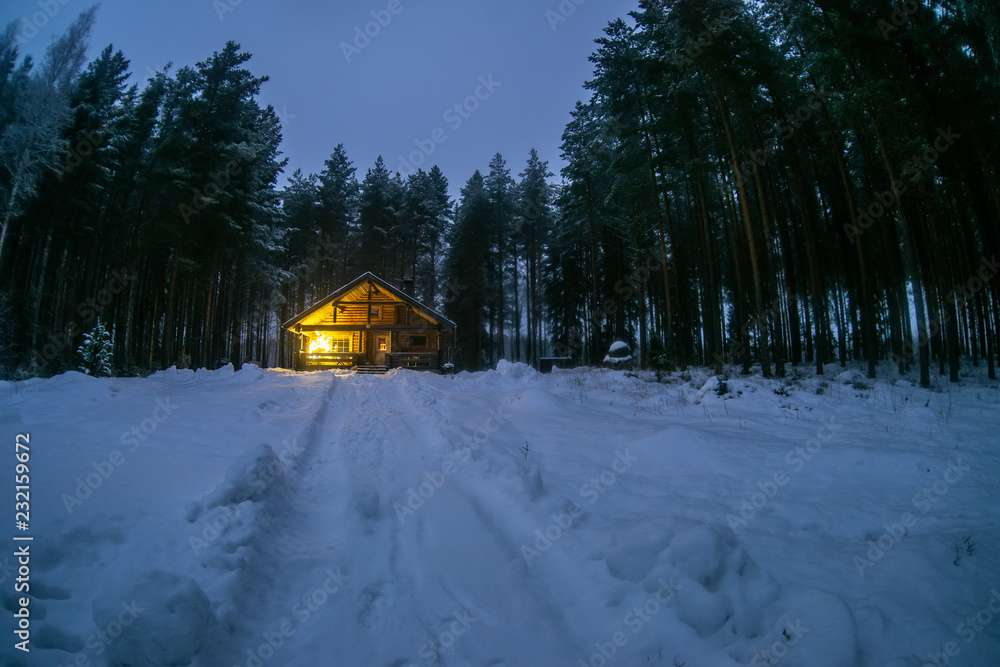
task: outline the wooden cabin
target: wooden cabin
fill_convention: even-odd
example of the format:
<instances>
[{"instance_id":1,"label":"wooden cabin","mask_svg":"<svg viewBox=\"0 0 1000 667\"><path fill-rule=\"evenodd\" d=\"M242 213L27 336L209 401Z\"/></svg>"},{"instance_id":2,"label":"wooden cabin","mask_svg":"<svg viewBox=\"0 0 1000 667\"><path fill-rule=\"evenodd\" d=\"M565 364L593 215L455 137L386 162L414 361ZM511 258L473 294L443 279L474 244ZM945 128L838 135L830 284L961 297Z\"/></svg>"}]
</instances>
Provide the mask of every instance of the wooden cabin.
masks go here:
<instances>
[{"instance_id":1,"label":"wooden cabin","mask_svg":"<svg viewBox=\"0 0 1000 667\"><path fill-rule=\"evenodd\" d=\"M295 370L315 370L372 366L384 368L409 368L438 371L453 358L456 324L436 311L389 283L369 272L352 281L318 303L283 324L283 328L296 336Z\"/></svg>"}]
</instances>

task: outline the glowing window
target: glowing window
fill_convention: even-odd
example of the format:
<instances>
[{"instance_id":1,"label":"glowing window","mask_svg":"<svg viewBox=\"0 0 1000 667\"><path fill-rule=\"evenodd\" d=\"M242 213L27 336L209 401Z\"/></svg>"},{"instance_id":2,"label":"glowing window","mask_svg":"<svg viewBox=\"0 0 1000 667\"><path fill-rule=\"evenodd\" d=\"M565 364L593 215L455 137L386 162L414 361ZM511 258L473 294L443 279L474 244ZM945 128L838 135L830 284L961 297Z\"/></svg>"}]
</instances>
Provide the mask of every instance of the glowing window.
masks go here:
<instances>
[{"instance_id":1,"label":"glowing window","mask_svg":"<svg viewBox=\"0 0 1000 667\"><path fill-rule=\"evenodd\" d=\"M319 335L310 340L308 352L313 353L351 353L351 337L334 337L327 335Z\"/></svg>"}]
</instances>

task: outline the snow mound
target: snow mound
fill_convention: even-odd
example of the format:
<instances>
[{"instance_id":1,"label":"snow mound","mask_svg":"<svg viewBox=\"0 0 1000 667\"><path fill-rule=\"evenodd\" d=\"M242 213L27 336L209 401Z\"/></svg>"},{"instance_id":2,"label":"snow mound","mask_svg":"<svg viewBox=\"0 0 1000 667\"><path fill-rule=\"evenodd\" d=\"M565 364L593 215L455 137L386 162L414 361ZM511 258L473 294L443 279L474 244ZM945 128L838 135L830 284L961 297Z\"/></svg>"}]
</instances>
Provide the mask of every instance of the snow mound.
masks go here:
<instances>
[{"instance_id":1,"label":"snow mound","mask_svg":"<svg viewBox=\"0 0 1000 667\"><path fill-rule=\"evenodd\" d=\"M189 379L195 376L195 372L190 369L179 369L175 366L171 366L164 370L158 371L149 376L150 378L171 380L176 379Z\"/></svg>"},{"instance_id":2,"label":"snow mound","mask_svg":"<svg viewBox=\"0 0 1000 667\"><path fill-rule=\"evenodd\" d=\"M840 597L831 593L816 590L802 592L789 609L773 624L760 643L760 647L750 664L769 664L768 660L780 662L791 667L852 667L858 664L858 652L856 623L852 612Z\"/></svg>"},{"instance_id":3,"label":"snow mound","mask_svg":"<svg viewBox=\"0 0 1000 667\"><path fill-rule=\"evenodd\" d=\"M866 375L855 369L851 369L839 373L835 376L838 383L851 385L856 382L864 382L866 379Z\"/></svg>"},{"instance_id":4,"label":"snow mound","mask_svg":"<svg viewBox=\"0 0 1000 667\"><path fill-rule=\"evenodd\" d=\"M731 381L723 379L722 377L713 375L709 377L702 383L693 400L696 405L705 402L721 401L733 394L733 389Z\"/></svg>"},{"instance_id":5,"label":"snow mound","mask_svg":"<svg viewBox=\"0 0 1000 667\"><path fill-rule=\"evenodd\" d=\"M611 550L604 556L609 572L617 579L624 581L639 582L645 579L651 584L658 583L659 579L673 574L672 568L667 572L650 575L656 566L658 559L668 544L670 538L663 536L643 542L621 545Z\"/></svg>"},{"instance_id":6,"label":"snow mound","mask_svg":"<svg viewBox=\"0 0 1000 667\"><path fill-rule=\"evenodd\" d=\"M189 523L199 522L187 539L195 555L200 557L203 566L220 568L231 571L245 568L269 548L276 532L291 513L292 495L284 463L269 445L261 444L247 451L230 465L222 482L210 493L201 500L191 502L187 507L186 518Z\"/></svg>"},{"instance_id":7,"label":"snow mound","mask_svg":"<svg viewBox=\"0 0 1000 667\"><path fill-rule=\"evenodd\" d=\"M622 350L628 350L629 346L625 342L621 341L615 341L610 347L610 352L614 352Z\"/></svg>"},{"instance_id":8,"label":"snow mound","mask_svg":"<svg viewBox=\"0 0 1000 667\"><path fill-rule=\"evenodd\" d=\"M677 611L678 619L696 631L701 638L709 637L718 631L733 616L733 606L729 596L710 591L696 581L685 579L677 594Z\"/></svg>"},{"instance_id":9,"label":"snow mound","mask_svg":"<svg viewBox=\"0 0 1000 667\"><path fill-rule=\"evenodd\" d=\"M242 366L240 371L234 373L233 379L241 383L248 383L258 381L264 378L265 373L257 364L245 363Z\"/></svg>"},{"instance_id":10,"label":"snow mound","mask_svg":"<svg viewBox=\"0 0 1000 667\"><path fill-rule=\"evenodd\" d=\"M71 385L85 383L93 383L101 381L98 378L75 371L67 371L58 375L54 376L46 381L49 389L66 387Z\"/></svg>"},{"instance_id":11,"label":"snow mound","mask_svg":"<svg viewBox=\"0 0 1000 667\"><path fill-rule=\"evenodd\" d=\"M676 536L670 543L670 551L673 563L679 573L697 581L706 586L714 586L725 572L726 560L736 548L735 537L730 529L720 529L704 526Z\"/></svg>"},{"instance_id":12,"label":"snow mound","mask_svg":"<svg viewBox=\"0 0 1000 667\"><path fill-rule=\"evenodd\" d=\"M772 664L779 659L782 665L805 667L850 667L857 664L858 652L856 621L850 609L840 597L831 593L815 590L796 591L783 596L777 583L751 560L730 529L704 525L676 535L660 559L673 567L680 580L677 595L677 618L704 638L715 635L726 644L734 643L742 648L736 651L752 664ZM654 569L653 575L662 576L663 572Z\"/></svg>"},{"instance_id":13,"label":"snow mound","mask_svg":"<svg viewBox=\"0 0 1000 667\"><path fill-rule=\"evenodd\" d=\"M216 507L230 505L238 505L246 501L259 502L267 501L269 505L285 506L288 499L288 485L283 462L269 445L261 444L251 449L236 460L227 470L224 481L200 504L189 510L188 521L195 521L203 510L210 510Z\"/></svg>"},{"instance_id":14,"label":"snow mound","mask_svg":"<svg viewBox=\"0 0 1000 667\"><path fill-rule=\"evenodd\" d=\"M778 584L751 560L730 529L701 524L672 536L664 536L628 549L619 549L607 555L608 568L616 578L642 582L647 593L652 593L665 581L676 582L676 614L679 621L693 630L702 638L715 637L725 645L735 644L743 648L736 651L747 653L758 650L758 640L771 625L768 621L780 615L784 608L774 606L781 601Z\"/></svg>"},{"instance_id":15,"label":"snow mound","mask_svg":"<svg viewBox=\"0 0 1000 667\"><path fill-rule=\"evenodd\" d=\"M227 364L215 370L210 370L204 367L199 368L195 372L196 377L216 382L230 379L236 373L232 362Z\"/></svg>"},{"instance_id":16,"label":"snow mound","mask_svg":"<svg viewBox=\"0 0 1000 667\"><path fill-rule=\"evenodd\" d=\"M527 364L518 362L511 362L503 359L498 362L495 370L490 370L485 373L485 379L487 383L493 385L511 382L520 382L537 378L539 374L535 369Z\"/></svg>"},{"instance_id":17,"label":"snow mound","mask_svg":"<svg viewBox=\"0 0 1000 667\"><path fill-rule=\"evenodd\" d=\"M216 621L209 600L201 588L192 580L162 571L152 571L123 595L109 595L94 601L93 608L93 619L97 629L107 636L116 637L108 649L108 663L114 666L145 667L160 667L179 665L189 665L205 646Z\"/></svg>"}]
</instances>

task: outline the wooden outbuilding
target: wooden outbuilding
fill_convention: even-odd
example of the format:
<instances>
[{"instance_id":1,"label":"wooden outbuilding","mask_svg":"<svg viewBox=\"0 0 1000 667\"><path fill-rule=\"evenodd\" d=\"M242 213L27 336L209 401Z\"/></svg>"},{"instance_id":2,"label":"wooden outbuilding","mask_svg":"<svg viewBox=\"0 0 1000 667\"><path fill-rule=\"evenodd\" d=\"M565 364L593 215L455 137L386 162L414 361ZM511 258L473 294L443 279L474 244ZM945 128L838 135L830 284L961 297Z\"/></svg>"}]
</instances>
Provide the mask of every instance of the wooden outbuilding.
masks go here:
<instances>
[{"instance_id":1,"label":"wooden outbuilding","mask_svg":"<svg viewBox=\"0 0 1000 667\"><path fill-rule=\"evenodd\" d=\"M295 370L315 370L372 366L382 368L409 368L438 371L453 360L456 324L390 283L369 272L360 276L302 313L284 323L282 328L295 335Z\"/></svg>"}]
</instances>

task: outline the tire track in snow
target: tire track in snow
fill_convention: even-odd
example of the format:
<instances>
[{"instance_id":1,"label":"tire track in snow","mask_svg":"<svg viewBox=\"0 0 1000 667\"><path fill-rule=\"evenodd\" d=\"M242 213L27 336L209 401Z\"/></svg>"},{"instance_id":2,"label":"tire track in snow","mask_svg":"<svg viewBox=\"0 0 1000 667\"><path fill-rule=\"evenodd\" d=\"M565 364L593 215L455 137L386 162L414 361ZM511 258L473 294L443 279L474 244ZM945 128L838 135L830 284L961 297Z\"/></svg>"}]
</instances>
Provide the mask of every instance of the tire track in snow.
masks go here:
<instances>
[{"instance_id":1,"label":"tire track in snow","mask_svg":"<svg viewBox=\"0 0 1000 667\"><path fill-rule=\"evenodd\" d=\"M535 616L530 631L550 633L550 643L555 650L553 658L562 661L575 653L573 647L585 645L588 635L578 624L571 626L565 622L566 604L579 605L578 582L586 579L573 561L554 552L547 553L544 567L532 571L526 565L520 552L526 535L539 526L536 518L529 512L528 501L509 494L495 483L505 470L513 469L524 481L535 472L509 450L498 443L505 437L500 427L484 443L475 445L482 450L459 466L457 472L446 480L444 489L452 492L454 499L440 499L441 490L427 504L452 502L468 508L474 518L473 526L489 538L498 556L497 569L507 580L506 588L523 592L527 604L518 611ZM466 429L452 427L436 398L427 396L428 387L414 378L406 384L406 396L414 414L431 413L435 418L420 417L426 439L439 443L438 450L444 454L444 460L453 460L462 447L468 446L467 437L457 443L454 436ZM518 625L518 618L510 616L497 615L497 630ZM431 511L423 507L415 517L419 531L429 524ZM485 406L482 410L484 424L498 411ZM477 476L483 477L483 484L475 484ZM435 469L442 469L440 461ZM533 655L533 661L541 657Z\"/></svg>"},{"instance_id":2,"label":"tire track in snow","mask_svg":"<svg viewBox=\"0 0 1000 667\"><path fill-rule=\"evenodd\" d=\"M571 599L572 571L562 571L554 584L517 568L522 535L535 520L512 499L490 486L489 472L482 486L455 477L485 475L481 464L472 460L442 486L415 516L401 522L392 508L432 472L454 457L455 446L440 429L441 411L427 398L433 378L403 373L382 377L338 376L310 422L303 429L305 447L288 473L289 511L262 528L267 537L256 562L237 574L230 637L211 664L253 665L252 654L279 631L282 619L290 619L295 635L283 639L271 664L308 665L319 656L339 656L325 664L408 665L522 664L548 656L555 664L582 644L565 622L564 600ZM328 571L340 568L348 579L335 594L319 594L312 606L302 600L319 591ZM464 640L440 641L461 615L473 620ZM511 636L532 637L530 644L511 646ZM517 463L512 457L500 466Z\"/></svg>"},{"instance_id":3,"label":"tire track in snow","mask_svg":"<svg viewBox=\"0 0 1000 667\"><path fill-rule=\"evenodd\" d=\"M351 375L337 377L309 423L303 429L303 445L287 476L291 509L263 531L269 537L256 562L238 573L231 636L206 664L252 665L268 637L281 639L281 620L290 620L294 635L283 639L273 659L283 665L294 665L297 655L329 655L331 651L366 657L360 661L336 661L332 664L380 664L369 655L380 646L400 598L413 598L407 570L398 566L399 525L384 514L385 500L399 483L397 469L406 467L407 454L398 447L401 440L413 441L398 406L403 402L386 379ZM334 594L320 592L330 570L348 575L346 583ZM413 611L414 603L403 601L401 607ZM411 626L420 619L407 618L402 621Z\"/></svg>"},{"instance_id":4,"label":"tire track in snow","mask_svg":"<svg viewBox=\"0 0 1000 667\"><path fill-rule=\"evenodd\" d=\"M260 502L243 511L250 516L248 530L233 543L222 542L218 547L232 555L229 561L234 574L227 587L228 597L220 605L221 628L214 643L200 659L199 664L209 665L224 664L233 665L246 664L248 646L257 644L255 628L265 625L269 618L269 602L274 599L272 591L285 586L282 563L300 556L300 546L295 539L295 515L303 500L298 479L304 475L317 453L328 416L328 410L342 379L335 375L310 408L311 415L298 433L289 438L291 445L280 453L289 455L285 461L276 456L273 461L281 464L279 472L273 473L267 469L251 473L249 481L263 483L266 495Z\"/></svg>"},{"instance_id":5,"label":"tire track in snow","mask_svg":"<svg viewBox=\"0 0 1000 667\"><path fill-rule=\"evenodd\" d=\"M404 412L407 403L400 392L397 377L353 376L346 381L341 405L342 418L332 430L336 446L328 449L313 471L312 492L316 520L324 516L324 508L334 507L338 520L330 538L348 546L341 553L351 577L347 594L335 602L326 613L337 626L352 629L337 640L346 654L365 657L368 664L407 664L411 646L415 652L422 635L413 631L419 627L428 627L434 622L423 611L416 595L420 577L405 557L407 539L391 511L391 504L402 485L408 483L407 471L420 466L425 444L412 430ZM323 642L331 642L328 635L310 637L315 652L321 651ZM396 644L386 644L384 634L391 630Z\"/></svg>"}]
</instances>

